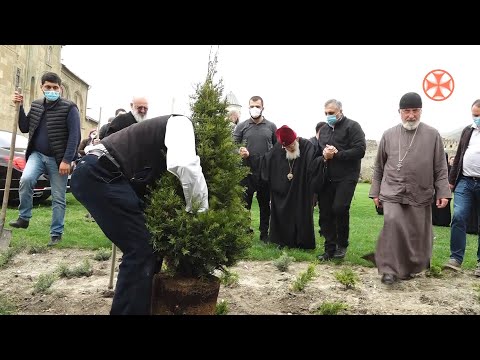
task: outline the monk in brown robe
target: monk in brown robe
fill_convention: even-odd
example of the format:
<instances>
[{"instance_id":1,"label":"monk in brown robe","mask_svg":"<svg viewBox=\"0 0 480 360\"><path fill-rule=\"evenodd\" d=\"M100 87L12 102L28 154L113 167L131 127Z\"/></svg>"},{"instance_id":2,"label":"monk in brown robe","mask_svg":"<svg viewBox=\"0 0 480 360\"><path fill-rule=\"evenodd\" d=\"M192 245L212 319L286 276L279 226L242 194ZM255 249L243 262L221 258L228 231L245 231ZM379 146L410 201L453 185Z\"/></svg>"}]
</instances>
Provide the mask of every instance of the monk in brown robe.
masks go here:
<instances>
[{"instance_id":1,"label":"monk in brown robe","mask_svg":"<svg viewBox=\"0 0 480 360\"><path fill-rule=\"evenodd\" d=\"M382 206L384 211L384 225L379 236L375 256L375 261L379 272L382 276L382 283L390 285L400 279L407 279L429 267L433 244L432 216L431 203L435 197L437 208L444 208L452 196L449 188L443 141L437 129L420 122L422 111L422 98L416 93L407 93L400 99L399 111L402 123L385 131L379 144L369 197L373 199L376 206Z\"/></svg>"}]
</instances>

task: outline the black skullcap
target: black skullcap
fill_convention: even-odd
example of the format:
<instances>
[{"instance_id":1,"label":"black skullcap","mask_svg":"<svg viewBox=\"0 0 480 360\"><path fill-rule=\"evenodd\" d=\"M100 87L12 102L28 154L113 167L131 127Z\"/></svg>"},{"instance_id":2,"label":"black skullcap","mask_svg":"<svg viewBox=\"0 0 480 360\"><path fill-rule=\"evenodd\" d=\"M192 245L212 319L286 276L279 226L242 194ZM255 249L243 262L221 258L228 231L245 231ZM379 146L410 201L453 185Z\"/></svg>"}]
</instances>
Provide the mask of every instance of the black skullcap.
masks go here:
<instances>
[{"instance_id":1,"label":"black skullcap","mask_svg":"<svg viewBox=\"0 0 480 360\"><path fill-rule=\"evenodd\" d=\"M400 109L415 108L422 108L422 100L419 94L418 94L414 92L409 92L402 96L400 100L399 107Z\"/></svg>"}]
</instances>

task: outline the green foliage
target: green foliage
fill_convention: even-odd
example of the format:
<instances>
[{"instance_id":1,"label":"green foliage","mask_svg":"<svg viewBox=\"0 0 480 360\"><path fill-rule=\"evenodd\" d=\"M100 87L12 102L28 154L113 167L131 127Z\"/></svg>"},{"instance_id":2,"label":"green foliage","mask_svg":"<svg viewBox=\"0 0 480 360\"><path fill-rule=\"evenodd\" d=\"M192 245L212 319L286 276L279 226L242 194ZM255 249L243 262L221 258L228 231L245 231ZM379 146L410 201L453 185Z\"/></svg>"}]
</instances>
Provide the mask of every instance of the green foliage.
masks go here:
<instances>
[{"instance_id":1,"label":"green foliage","mask_svg":"<svg viewBox=\"0 0 480 360\"><path fill-rule=\"evenodd\" d=\"M60 277L72 278L76 277L80 277L84 276L88 277L92 275L93 274L93 270L90 263L87 258L81 264L73 268L70 268L64 264L61 264L58 268L58 272Z\"/></svg>"},{"instance_id":2,"label":"green foliage","mask_svg":"<svg viewBox=\"0 0 480 360\"><path fill-rule=\"evenodd\" d=\"M310 264L307 269L307 271L300 274L297 278L292 287L294 291L303 291L307 283L313 279L316 274L315 273L315 264Z\"/></svg>"},{"instance_id":3,"label":"green foliage","mask_svg":"<svg viewBox=\"0 0 480 360\"><path fill-rule=\"evenodd\" d=\"M288 271L288 269L290 265L295 259L294 257L290 256L284 251L280 257L274 260L273 264L276 266L279 271L284 272Z\"/></svg>"},{"instance_id":4,"label":"green foliage","mask_svg":"<svg viewBox=\"0 0 480 360\"><path fill-rule=\"evenodd\" d=\"M347 310L348 306L344 303L340 302L325 302L320 305L320 306L315 312L315 314L326 315L337 315L340 311Z\"/></svg>"},{"instance_id":5,"label":"green foliage","mask_svg":"<svg viewBox=\"0 0 480 360\"><path fill-rule=\"evenodd\" d=\"M38 279L36 283L34 285L34 292L32 293L48 293L49 290L52 284L53 284L57 277L55 274L51 273L47 274L41 274Z\"/></svg>"},{"instance_id":6,"label":"green foliage","mask_svg":"<svg viewBox=\"0 0 480 360\"><path fill-rule=\"evenodd\" d=\"M21 251L21 248L17 247L10 247L0 253L0 268L6 267L8 265L15 255Z\"/></svg>"},{"instance_id":7,"label":"green foliage","mask_svg":"<svg viewBox=\"0 0 480 360\"><path fill-rule=\"evenodd\" d=\"M111 249L107 248L99 248L94 255L94 260L101 261L105 261L109 259L110 259L112 253Z\"/></svg>"},{"instance_id":8,"label":"green foliage","mask_svg":"<svg viewBox=\"0 0 480 360\"><path fill-rule=\"evenodd\" d=\"M232 288L238 286L239 282L239 277L238 273L232 271L226 268L225 268L221 275L220 276L220 281L223 286Z\"/></svg>"},{"instance_id":9,"label":"green foliage","mask_svg":"<svg viewBox=\"0 0 480 360\"><path fill-rule=\"evenodd\" d=\"M443 275L442 269L440 266L432 265L428 271L426 272L426 276L428 277L441 278Z\"/></svg>"},{"instance_id":10,"label":"green foliage","mask_svg":"<svg viewBox=\"0 0 480 360\"><path fill-rule=\"evenodd\" d=\"M155 251L165 258L170 272L184 276L203 277L211 274L217 269L223 270L245 257L247 249L251 246L252 236L249 232L249 211L245 209L243 202L243 189L238 182L247 175L249 170L242 164L231 135L230 127L226 117L226 102L222 98L223 87L221 81L214 84L216 57L210 62L206 82L197 85L196 94L191 97L194 101L191 106L197 146L197 154L200 158L203 173L207 182L209 197L209 210L202 213L197 212L198 204L194 204L192 213L187 213L181 184L175 176L169 173L163 175L152 190L146 210L147 226L152 235L152 243Z\"/></svg>"},{"instance_id":11,"label":"green foliage","mask_svg":"<svg viewBox=\"0 0 480 360\"><path fill-rule=\"evenodd\" d=\"M345 286L346 289L349 289L354 288L358 280L358 277L356 273L350 268L345 268L341 270L334 273L335 277L341 284Z\"/></svg>"},{"instance_id":12,"label":"green foliage","mask_svg":"<svg viewBox=\"0 0 480 360\"><path fill-rule=\"evenodd\" d=\"M45 253L48 251L48 247L44 244L40 245L41 244L33 244L29 246L27 246L26 250L27 254L36 254Z\"/></svg>"},{"instance_id":13,"label":"green foliage","mask_svg":"<svg viewBox=\"0 0 480 360\"><path fill-rule=\"evenodd\" d=\"M228 307L228 302L223 299L221 300L216 305L215 315L227 315L229 310Z\"/></svg>"},{"instance_id":14,"label":"green foliage","mask_svg":"<svg viewBox=\"0 0 480 360\"><path fill-rule=\"evenodd\" d=\"M17 310L15 304L8 300L5 296L1 295L0 296L0 315L15 315Z\"/></svg>"}]
</instances>

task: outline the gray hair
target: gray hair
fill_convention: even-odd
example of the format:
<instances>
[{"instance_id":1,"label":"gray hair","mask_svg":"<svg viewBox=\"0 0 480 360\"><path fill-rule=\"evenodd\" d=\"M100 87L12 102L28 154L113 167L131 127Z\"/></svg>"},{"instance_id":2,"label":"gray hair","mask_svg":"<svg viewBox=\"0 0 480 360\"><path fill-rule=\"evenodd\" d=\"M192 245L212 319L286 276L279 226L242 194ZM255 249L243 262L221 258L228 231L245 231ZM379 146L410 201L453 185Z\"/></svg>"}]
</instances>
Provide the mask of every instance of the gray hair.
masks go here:
<instances>
[{"instance_id":1,"label":"gray hair","mask_svg":"<svg viewBox=\"0 0 480 360\"><path fill-rule=\"evenodd\" d=\"M342 110L342 103L339 101L335 99L330 99L325 102L324 107L326 107L330 105L331 104L333 104L337 109Z\"/></svg>"}]
</instances>

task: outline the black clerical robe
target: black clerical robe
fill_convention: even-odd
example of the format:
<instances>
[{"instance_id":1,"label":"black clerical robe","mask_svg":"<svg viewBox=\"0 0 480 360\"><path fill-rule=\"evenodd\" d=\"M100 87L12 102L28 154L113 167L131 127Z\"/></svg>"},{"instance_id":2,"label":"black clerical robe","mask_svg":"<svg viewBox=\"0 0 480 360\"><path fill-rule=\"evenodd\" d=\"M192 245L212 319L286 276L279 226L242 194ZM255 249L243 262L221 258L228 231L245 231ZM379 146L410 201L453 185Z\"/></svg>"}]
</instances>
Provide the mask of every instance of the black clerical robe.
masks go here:
<instances>
[{"instance_id":1,"label":"black clerical robe","mask_svg":"<svg viewBox=\"0 0 480 360\"><path fill-rule=\"evenodd\" d=\"M315 149L312 143L307 139L299 138L300 156L294 160L287 160L285 151L280 143L275 144L273 148L263 156L259 158L261 179L269 183L271 198L270 237L270 241L281 246L292 248L315 249L315 238L313 220L313 209L312 205L313 191L312 180L320 163L321 158L314 159ZM290 181L287 176L290 172L290 166L293 177Z\"/></svg>"}]
</instances>

